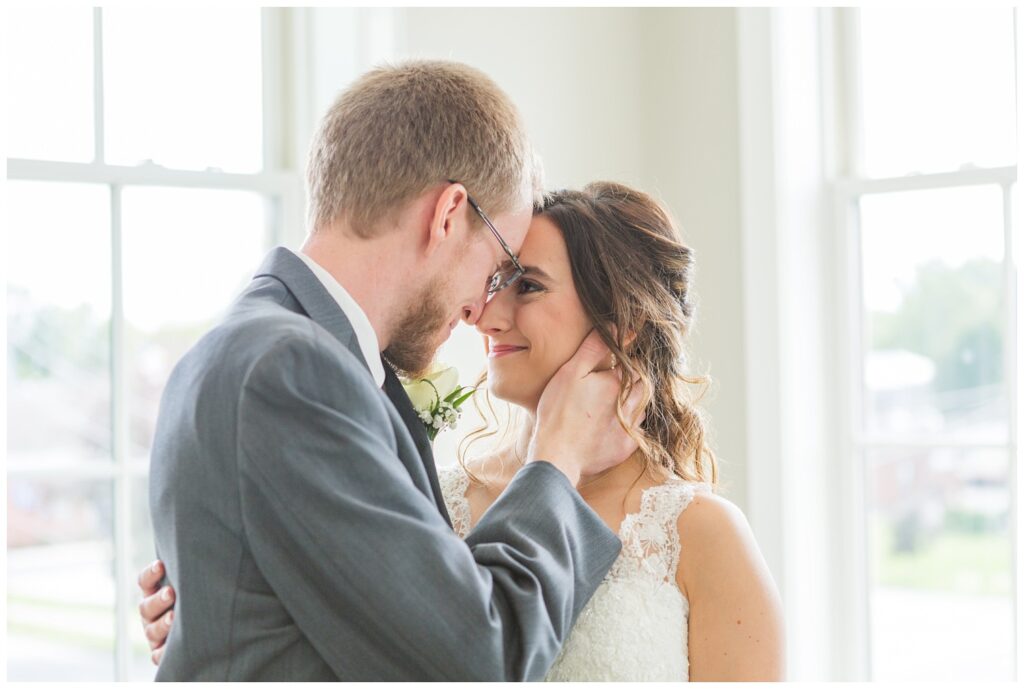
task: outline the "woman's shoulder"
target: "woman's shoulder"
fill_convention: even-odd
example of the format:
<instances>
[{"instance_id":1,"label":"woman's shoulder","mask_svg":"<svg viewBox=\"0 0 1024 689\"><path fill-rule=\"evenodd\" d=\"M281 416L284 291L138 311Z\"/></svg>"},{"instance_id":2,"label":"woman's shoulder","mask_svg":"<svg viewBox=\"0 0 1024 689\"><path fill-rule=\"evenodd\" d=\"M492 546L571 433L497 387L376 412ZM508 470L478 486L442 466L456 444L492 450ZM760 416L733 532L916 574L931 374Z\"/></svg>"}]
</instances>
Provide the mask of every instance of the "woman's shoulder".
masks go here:
<instances>
[{"instance_id":1,"label":"woman's shoulder","mask_svg":"<svg viewBox=\"0 0 1024 689\"><path fill-rule=\"evenodd\" d=\"M698 490L678 518L678 527L680 554L678 577L689 588L720 584L734 576L743 578L753 569L763 566L763 559L748 520L742 510L730 500L710 490Z\"/></svg>"},{"instance_id":2,"label":"woman's shoulder","mask_svg":"<svg viewBox=\"0 0 1024 689\"><path fill-rule=\"evenodd\" d=\"M715 491L713 487L706 483L683 481L679 481L680 489L689 492L692 496L687 509L681 513L679 517L681 521L685 519L688 524L697 524L710 527L727 523L734 523L737 519L745 521L746 519L741 509L734 503Z\"/></svg>"},{"instance_id":3,"label":"woman's shoulder","mask_svg":"<svg viewBox=\"0 0 1024 689\"><path fill-rule=\"evenodd\" d=\"M641 512L652 514L664 523L674 523L682 517L693 503L708 496L714 497L712 487L709 483L685 480L673 475L662 476L648 477L637 486L641 496Z\"/></svg>"},{"instance_id":4,"label":"woman's shoulder","mask_svg":"<svg viewBox=\"0 0 1024 689\"><path fill-rule=\"evenodd\" d=\"M705 548L726 539L736 539L745 537L751 530L745 514L735 503L715 492L707 483L679 482L687 487L679 486L691 496L685 509L681 511L678 517L680 541L691 548Z\"/></svg>"}]
</instances>

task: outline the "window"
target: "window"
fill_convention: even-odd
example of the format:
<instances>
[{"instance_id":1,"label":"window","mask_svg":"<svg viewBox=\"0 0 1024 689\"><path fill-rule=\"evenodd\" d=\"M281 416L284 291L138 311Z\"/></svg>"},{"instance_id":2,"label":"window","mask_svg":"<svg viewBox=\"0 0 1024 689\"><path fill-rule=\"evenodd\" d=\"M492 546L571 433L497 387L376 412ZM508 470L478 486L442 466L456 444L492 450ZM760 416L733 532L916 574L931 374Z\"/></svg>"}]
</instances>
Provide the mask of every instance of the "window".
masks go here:
<instances>
[{"instance_id":1,"label":"window","mask_svg":"<svg viewBox=\"0 0 1024 689\"><path fill-rule=\"evenodd\" d=\"M244 286L264 253L283 238L284 218L302 217L295 204L298 174L282 170L275 143L282 139L275 67L281 48L277 10L233 9L169 10L121 8L18 9L9 11L9 51L13 57L9 85L8 238L10 253L8 291L8 679L86 680L149 679L154 673L137 614L136 573L154 557L148 505L148 453L161 391L173 365Z\"/></svg>"},{"instance_id":2,"label":"window","mask_svg":"<svg viewBox=\"0 0 1024 689\"><path fill-rule=\"evenodd\" d=\"M1017 500L1014 468L1018 455L1014 413L1019 400L1015 371L1019 367L1010 197L1016 180L1014 15L1012 9L866 9L838 11L846 79L840 86L847 130L840 158L849 162L835 189L849 249L852 347L847 389L853 392L847 461L855 462L864 487L858 520L864 530L869 679L875 680L1012 680L1015 672L1014 504Z\"/></svg>"}]
</instances>

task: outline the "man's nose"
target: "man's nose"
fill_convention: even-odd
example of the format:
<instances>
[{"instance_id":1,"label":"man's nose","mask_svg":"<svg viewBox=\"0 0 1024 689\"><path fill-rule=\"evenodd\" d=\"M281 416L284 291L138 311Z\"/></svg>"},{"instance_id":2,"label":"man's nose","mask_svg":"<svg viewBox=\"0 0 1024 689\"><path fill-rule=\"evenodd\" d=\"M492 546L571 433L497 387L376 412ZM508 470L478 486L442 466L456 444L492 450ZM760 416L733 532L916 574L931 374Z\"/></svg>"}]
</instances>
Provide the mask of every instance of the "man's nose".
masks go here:
<instances>
[{"instance_id":1,"label":"man's nose","mask_svg":"<svg viewBox=\"0 0 1024 689\"><path fill-rule=\"evenodd\" d=\"M475 301L463 308L462 320L467 324L471 326L475 326L481 316L487 301L487 293L485 289L479 297Z\"/></svg>"}]
</instances>

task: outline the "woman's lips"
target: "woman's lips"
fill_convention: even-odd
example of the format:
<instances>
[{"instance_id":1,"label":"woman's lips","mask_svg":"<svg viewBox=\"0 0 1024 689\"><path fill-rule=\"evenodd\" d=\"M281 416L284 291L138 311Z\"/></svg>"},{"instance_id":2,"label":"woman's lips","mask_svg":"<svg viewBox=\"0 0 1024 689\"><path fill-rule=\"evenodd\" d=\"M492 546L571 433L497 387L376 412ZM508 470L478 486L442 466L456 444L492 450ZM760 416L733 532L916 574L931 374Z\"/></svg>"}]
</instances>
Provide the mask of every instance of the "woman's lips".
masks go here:
<instances>
[{"instance_id":1,"label":"woman's lips","mask_svg":"<svg viewBox=\"0 0 1024 689\"><path fill-rule=\"evenodd\" d=\"M517 352L526 350L526 347L505 345L492 346L488 354L489 358L496 358Z\"/></svg>"}]
</instances>

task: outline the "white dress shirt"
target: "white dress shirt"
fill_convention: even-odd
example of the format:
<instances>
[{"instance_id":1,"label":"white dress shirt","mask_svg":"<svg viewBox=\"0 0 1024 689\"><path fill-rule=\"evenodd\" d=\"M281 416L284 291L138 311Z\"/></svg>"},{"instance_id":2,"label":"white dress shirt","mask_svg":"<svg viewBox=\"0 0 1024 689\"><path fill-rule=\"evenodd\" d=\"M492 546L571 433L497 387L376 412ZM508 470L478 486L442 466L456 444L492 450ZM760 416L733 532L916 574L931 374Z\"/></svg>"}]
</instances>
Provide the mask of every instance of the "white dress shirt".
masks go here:
<instances>
[{"instance_id":1,"label":"white dress shirt","mask_svg":"<svg viewBox=\"0 0 1024 689\"><path fill-rule=\"evenodd\" d=\"M365 312L337 280L324 268L307 255L298 250L294 252L310 269L337 303L353 327L359 345L374 380L378 387L382 387L385 380L385 371L382 364L378 338Z\"/></svg>"}]
</instances>

